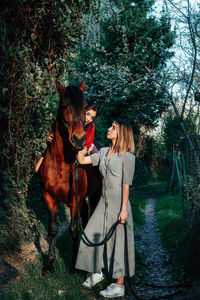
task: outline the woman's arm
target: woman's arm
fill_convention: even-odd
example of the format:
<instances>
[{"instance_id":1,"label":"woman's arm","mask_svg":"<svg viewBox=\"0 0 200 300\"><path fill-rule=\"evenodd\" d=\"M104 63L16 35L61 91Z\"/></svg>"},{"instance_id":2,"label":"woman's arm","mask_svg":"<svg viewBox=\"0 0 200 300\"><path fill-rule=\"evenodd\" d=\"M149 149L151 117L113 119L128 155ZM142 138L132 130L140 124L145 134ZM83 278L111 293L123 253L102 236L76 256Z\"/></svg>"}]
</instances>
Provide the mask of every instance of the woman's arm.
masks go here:
<instances>
[{"instance_id":1,"label":"woman's arm","mask_svg":"<svg viewBox=\"0 0 200 300\"><path fill-rule=\"evenodd\" d=\"M87 150L86 149L82 149L84 150L79 151L77 155L77 159L80 164L91 164L92 162L90 158L90 156L84 156L87 154Z\"/></svg>"},{"instance_id":2,"label":"woman's arm","mask_svg":"<svg viewBox=\"0 0 200 300\"><path fill-rule=\"evenodd\" d=\"M126 222L125 221L127 217L127 207L129 195L129 184L123 184L123 193L122 206L120 214L118 219L122 221L121 222L122 224Z\"/></svg>"}]
</instances>

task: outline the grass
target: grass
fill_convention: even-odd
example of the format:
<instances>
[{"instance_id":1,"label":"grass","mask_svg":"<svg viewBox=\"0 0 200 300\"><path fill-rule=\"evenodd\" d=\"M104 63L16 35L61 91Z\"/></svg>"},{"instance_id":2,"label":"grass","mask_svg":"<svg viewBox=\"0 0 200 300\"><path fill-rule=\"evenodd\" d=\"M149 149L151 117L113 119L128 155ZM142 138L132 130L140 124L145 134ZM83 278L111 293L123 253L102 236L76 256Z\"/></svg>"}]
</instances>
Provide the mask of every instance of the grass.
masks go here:
<instances>
[{"instance_id":1,"label":"grass","mask_svg":"<svg viewBox=\"0 0 200 300\"><path fill-rule=\"evenodd\" d=\"M37 260L34 264L29 264L23 273L18 278L11 283L1 299L4 300L36 300L43 299L48 300L57 299L70 300L74 299L79 300L95 300L100 290L104 289L107 285L109 281L107 279L90 290L83 288L82 283L85 278L86 273L82 272L79 277L74 277L70 274L71 262L71 242L68 231L56 241L56 250L55 273L42 276L41 272L44 262L47 258L47 254L39 254ZM170 256L170 262L175 272L175 277L178 281L182 281L184 274L183 250L180 246L180 238L183 238L183 229L182 206L181 197L164 194L157 198L156 211L163 240ZM149 195L143 192L167 189L167 182L160 182L138 187L131 190L130 197L130 201L133 213L134 229L139 230L144 223L144 213L146 200ZM142 259L136 252L136 262L137 278L142 276ZM129 288L126 282L126 289L130 289Z\"/></svg>"},{"instance_id":2,"label":"grass","mask_svg":"<svg viewBox=\"0 0 200 300\"><path fill-rule=\"evenodd\" d=\"M83 288L81 283L84 281L86 273L82 272L79 277L75 277L70 274L71 262L71 240L68 231L58 238L56 244L56 260L54 265L55 269L55 273L42 276L41 272L44 262L47 258L47 254L39 254L36 263L29 264L26 268L23 274L17 277L18 279L13 281L3 295L2 300L38 300L43 299L47 300L58 299L63 299L67 300L70 299L82 300L87 299L91 300L96 298L100 290L105 289L109 282L107 279L90 290ZM135 196L131 192L130 200L133 211L134 225L135 228L141 227L144 221L143 214L145 203L145 197Z\"/></svg>"},{"instance_id":3,"label":"grass","mask_svg":"<svg viewBox=\"0 0 200 300\"><path fill-rule=\"evenodd\" d=\"M37 261L33 264L29 264L23 273L18 280L14 282L4 294L1 300L12 300L16 299L19 300L32 299L36 300L43 299L47 300L58 299L75 299L79 300L86 299L92 299L89 295L85 295L81 285L81 278L76 278L72 276L69 271L70 270L71 252L71 243L70 238L68 232L61 237L57 240L56 247L56 260L54 265L55 269L55 273L49 274L42 276L41 272L43 265L43 261L46 260L46 255L39 255Z\"/></svg>"},{"instance_id":4,"label":"grass","mask_svg":"<svg viewBox=\"0 0 200 300\"><path fill-rule=\"evenodd\" d=\"M130 195L130 203L132 208L133 218L134 225L134 229L140 228L144 223L144 213L145 209L146 197L142 196L134 195L134 192L131 192Z\"/></svg>"},{"instance_id":5,"label":"grass","mask_svg":"<svg viewBox=\"0 0 200 300\"><path fill-rule=\"evenodd\" d=\"M20 274L20 279L14 281L5 292L1 300L36 300L43 299L47 300L58 299L67 299L85 300L83 299L93 300L97 298L99 291L105 288L109 282L107 279L92 289L89 290L82 287L82 283L85 278L86 273L82 272L79 277L75 277L70 274L71 262L71 241L68 231L61 236L59 238L56 243L56 250L55 273L42 276L41 273L44 261L47 259L47 255L39 254L36 263L28 265L23 274ZM182 208L181 197L165 194L158 197L156 209L159 222L159 225L165 245L170 255L170 259L177 279L180 280L184 272L183 270L182 251L178 246L178 242L182 233L183 226L182 215ZM164 183L157 183L139 187L137 190L141 191L141 195L134 191L131 191L130 196L130 201L133 213L134 227L136 232L144 223L144 214L147 195L142 195L142 191L151 191L165 189L167 185L164 181ZM136 252L136 261L137 277L142 275L142 270L141 265L142 259ZM129 289L128 285L126 283L126 289Z\"/></svg>"},{"instance_id":6,"label":"grass","mask_svg":"<svg viewBox=\"0 0 200 300\"><path fill-rule=\"evenodd\" d=\"M156 182L150 183L145 185L137 186L133 189L136 191L143 191L148 192L146 191L162 190L166 190L167 188L167 182L165 181L161 182Z\"/></svg>"},{"instance_id":7,"label":"grass","mask_svg":"<svg viewBox=\"0 0 200 300\"><path fill-rule=\"evenodd\" d=\"M171 263L176 275L178 276L180 281L183 274L183 265L182 256L183 254L181 248L179 247L180 237L182 236L184 227L183 221L182 208L182 201L180 195L172 196L168 194L165 194L159 197L158 197L157 201L156 210L159 222L159 225L163 239L165 245L167 249L170 256Z\"/></svg>"},{"instance_id":8,"label":"grass","mask_svg":"<svg viewBox=\"0 0 200 300\"><path fill-rule=\"evenodd\" d=\"M54 264L55 269L55 273L47 274L44 276L41 275L41 271L43 266L43 262L47 259L47 255L38 255L38 258L36 262L27 266L23 274L19 275L17 280L10 284L8 288L4 293L1 300L48 300L57 299L74 300L72 299L81 300L94 300L98 294L100 290L104 289L108 284L108 279L105 280L96 287L90 290L87 289L82 286L82 282L84 281L86 274L85 272L80 273L79 276L72 276L70 272L71 264L71 241L68 231L57 240L56 245L56 260Z\"/></svg>"}]
</instances>

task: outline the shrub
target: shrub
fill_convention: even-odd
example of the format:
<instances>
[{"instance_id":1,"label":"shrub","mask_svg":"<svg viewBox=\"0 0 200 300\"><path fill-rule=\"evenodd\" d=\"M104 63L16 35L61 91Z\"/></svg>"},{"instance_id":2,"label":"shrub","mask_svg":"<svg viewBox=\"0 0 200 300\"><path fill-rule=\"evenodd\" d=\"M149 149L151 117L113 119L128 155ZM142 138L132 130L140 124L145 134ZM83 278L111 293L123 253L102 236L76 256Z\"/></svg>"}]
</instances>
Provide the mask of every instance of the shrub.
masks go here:
<instances>
[{"instance_id":1,"label":"shrub","mask_svg":"<svg viewBox=\"0 0 200 300\"><path fill-rule=\"evenodd\" d=\"M142 185L146 184L150 181L151 177L151 172L147 165L145 163L143 159L139 157L136 157L136 162L135 173L133 183L135 185Z\"/></svg>"}]
</instances>

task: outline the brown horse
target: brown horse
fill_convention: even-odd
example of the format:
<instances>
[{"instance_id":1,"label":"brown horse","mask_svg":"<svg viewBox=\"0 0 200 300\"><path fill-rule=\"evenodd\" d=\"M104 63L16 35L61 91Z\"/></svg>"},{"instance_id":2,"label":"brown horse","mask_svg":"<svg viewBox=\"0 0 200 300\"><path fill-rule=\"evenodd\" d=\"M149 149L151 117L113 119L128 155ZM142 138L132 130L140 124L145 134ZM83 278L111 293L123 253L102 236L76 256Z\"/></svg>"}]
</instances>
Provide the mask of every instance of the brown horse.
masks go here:
<instances>
[{"instance_id":1,"label":"brown horse","mask_svg":"<svg viewBox=\"0 0 200 300\"><path fill-rule=\"evenodd\" d=\"M39 170L39 174L41 179L44 199L49 213L49 225L48 232L50 240L49 246L48 261L43 269L43 273L54 271L53 263L55 259L55 246L56 236L58 228L57 223L57 209L60 202L63 202L70 207L71 219L70 231L72 240L72 268L74 268L77 253L78 235L78 222L75 197L75 177L74 179L76 153L84 147L85 141L85 131L84 127L85 113L84 109L87 104L84 100L84 87L83 85L79 87L71 86L65 88L57 82L56 87L60 95L60 101L56 120L54 124L54 138L52 144L48 147L43 161ZM84 217L83 221L86 225L87 219L87 214L85 210L86 205L84 199L87 193L87 178L86 171L82 168L79 169L78 188L78 201L81 213ZM97 173L97 182L93 184L99 191L99 179ZM91 192L95 194L96 188Z\"/></svg>"}]
</instances>

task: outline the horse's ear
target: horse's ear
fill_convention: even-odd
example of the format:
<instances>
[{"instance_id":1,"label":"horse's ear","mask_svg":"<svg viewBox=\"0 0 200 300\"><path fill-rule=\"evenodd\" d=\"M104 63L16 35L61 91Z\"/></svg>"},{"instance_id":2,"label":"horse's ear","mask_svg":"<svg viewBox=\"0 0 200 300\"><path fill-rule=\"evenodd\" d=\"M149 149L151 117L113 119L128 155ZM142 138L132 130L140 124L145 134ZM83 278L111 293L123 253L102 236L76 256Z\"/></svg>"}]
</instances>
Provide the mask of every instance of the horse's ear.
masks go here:
<instances>
[{"instance_id":1,"label":"horse's ear","mask_svg":"<svg viewBox=\"0 0 200 300\"><path fill-rule=\"evenodd\" d=\"M86 86L85 81L82 81L79 86L79 88L84 94L85 92Z\"/></svg>"},{"instance_id":2,"label":"horse's ear","mask_svg":"<svg viewBox=\"0 0 200 300\"><path fill-rule=\"evenodd\" d=\"M64 97L65 89L66 88L62 85L61 84L61 83L57 81L56 84L56 88L58 91L60 95L60 97Z\"/></svg>"}]
</instances>

